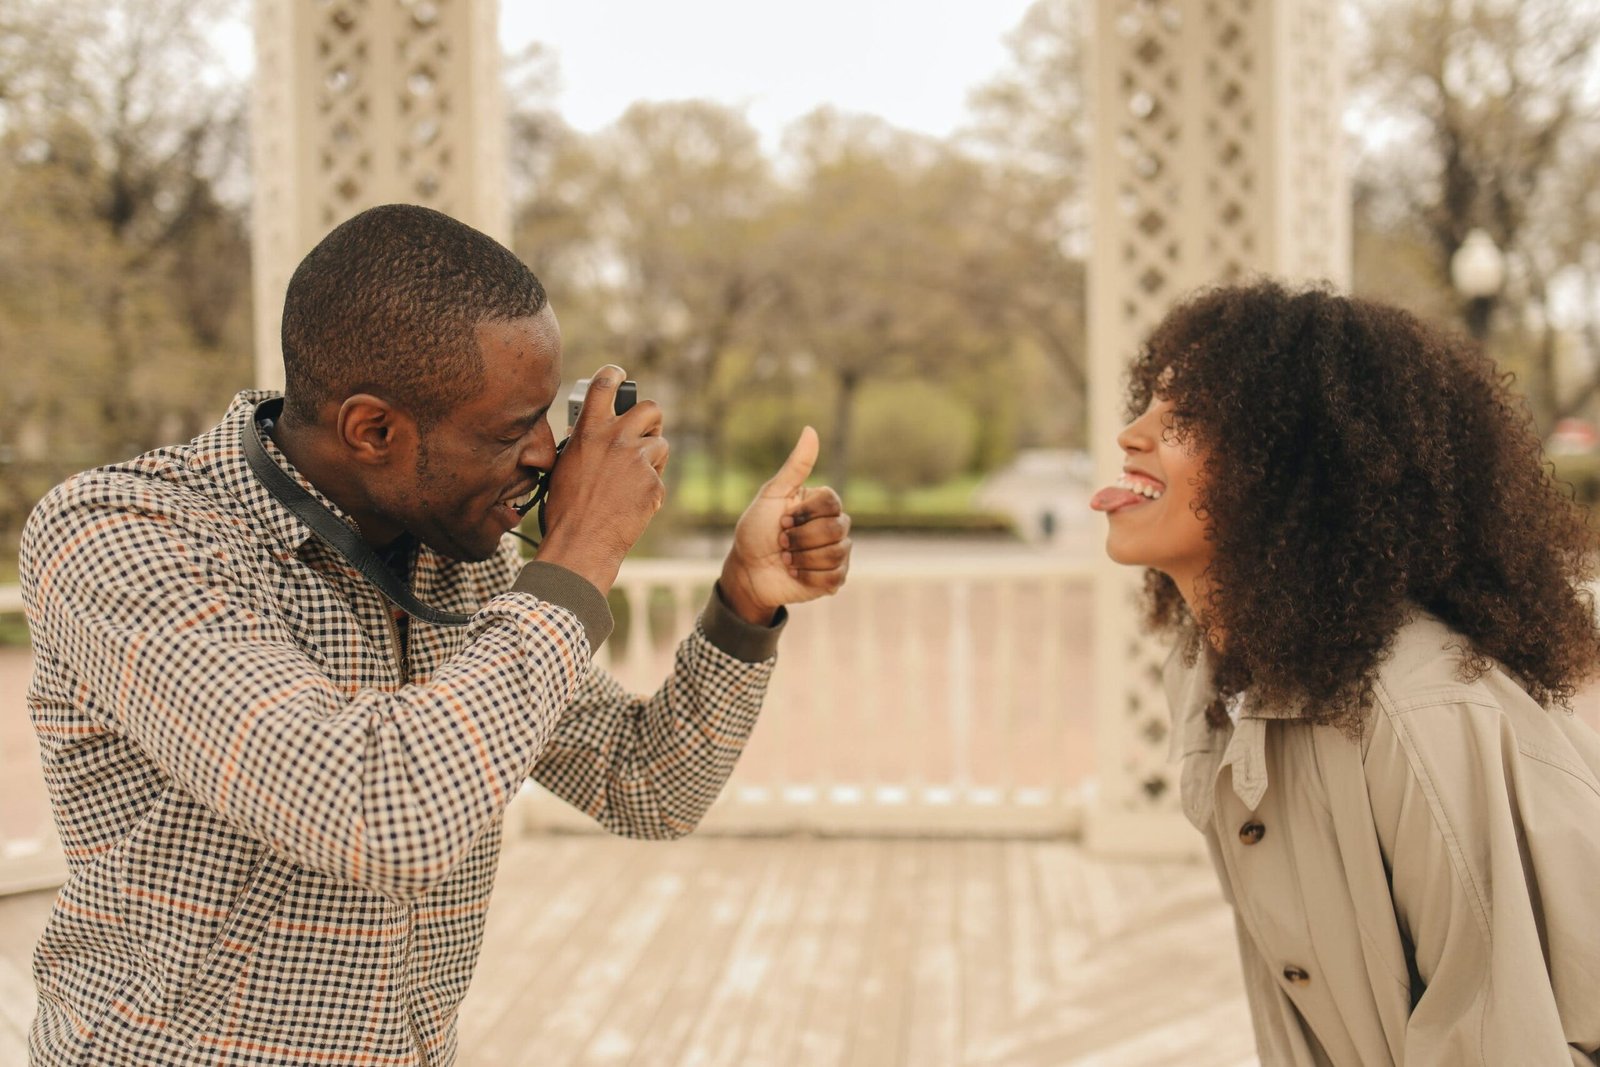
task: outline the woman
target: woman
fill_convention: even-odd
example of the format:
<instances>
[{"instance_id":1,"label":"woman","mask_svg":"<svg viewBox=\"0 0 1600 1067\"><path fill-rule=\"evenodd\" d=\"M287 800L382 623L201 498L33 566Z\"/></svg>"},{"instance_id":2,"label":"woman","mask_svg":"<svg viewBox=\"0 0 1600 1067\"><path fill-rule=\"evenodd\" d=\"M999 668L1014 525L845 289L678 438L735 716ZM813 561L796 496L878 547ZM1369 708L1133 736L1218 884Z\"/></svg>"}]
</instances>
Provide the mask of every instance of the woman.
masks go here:
<instances>
[{"instance_id":1,"label":"woman","mask_svg":"<svg viewBox=\"0 0 1600 1067\"><path fill-rule=\"evenodd\" d=\"M1206 838L1235 922L1262 1064L1550 1065L1600 1063L1600 738L1565 707L1600 659L1590 580L1595 543L1581 513L1552 478L1507 381L1466 342L1434 332L1405 312L1373 303L1263 283L1205 293L1173 311L1157 328L1132 369L1124 477L1093 500L1109 516L1108 553L1118 562L1145 566L1151 622L1182 636L1165 676L1181 753L1183 807Z\"/></svg>"}]
</instances>

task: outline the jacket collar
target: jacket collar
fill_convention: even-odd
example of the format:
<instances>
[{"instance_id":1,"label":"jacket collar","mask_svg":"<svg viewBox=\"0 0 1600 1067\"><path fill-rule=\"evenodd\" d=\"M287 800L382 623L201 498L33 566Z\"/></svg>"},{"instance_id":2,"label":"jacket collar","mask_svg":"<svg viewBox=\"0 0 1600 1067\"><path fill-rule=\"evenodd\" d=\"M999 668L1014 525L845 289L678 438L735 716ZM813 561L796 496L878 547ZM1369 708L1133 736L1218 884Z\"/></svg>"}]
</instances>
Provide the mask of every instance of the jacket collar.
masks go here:
<instances>
[{"instance_id":1,"label":"jacket collar","mask_svg":"<svg viewBox=\"0 0 1600 1067\"><path fill-rule=\"evenodd\" d=\"M1204 714L1215 698L1212 658L1208 650L1202 650L1193 664L1186 663L1185 649L1189 642L1186 633L1167 659L1163 669L1163 683L1172 717L1169 759L1183 759L1179 794L1187 817L1199 828L1205 829L1214 808L1215 780L1224 768L1230 769L1233 792L1248 809L1255 810L1268 788L1266 742L1270 721L1300 718L1299 706L1266 706L1245 693L1238 722L1213 729Z\"/></svg>"},{"instance_id":2,"label":"jacket collar","mask_svg":"<svg viewBox=\"0 0 1600 1067\"><path fill-rule=\"evenodd\" d=\"M265 431L251 426L257 406L266 401L281 398L282 393L266 390L244 390L235 396L221 422L196 440L193 463L208 469L219 485L241 502L255 523L283 545L291 553L298 553L313 536L312 530L269 492L252 471L240 446L240 432L259 432L268 457L303 488L341 520L358 529L354 520L322 493L292 465Z\"/></svg>"}]
</instances>

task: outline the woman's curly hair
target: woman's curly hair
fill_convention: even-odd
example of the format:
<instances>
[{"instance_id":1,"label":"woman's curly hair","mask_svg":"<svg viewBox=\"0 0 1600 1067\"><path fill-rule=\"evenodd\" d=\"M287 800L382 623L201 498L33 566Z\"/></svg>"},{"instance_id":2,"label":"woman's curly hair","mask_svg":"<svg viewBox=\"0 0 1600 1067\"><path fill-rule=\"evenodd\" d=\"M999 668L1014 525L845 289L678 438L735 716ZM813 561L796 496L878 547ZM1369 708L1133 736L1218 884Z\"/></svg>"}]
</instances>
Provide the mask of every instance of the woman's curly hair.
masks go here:
<instances>
[{"instance_id":1,"label":"woman's curly hair","mask_svg":"<svg viewBox=\"0 0 1600 1067\"><path fill-rule=\"evenodd\" d=\"M1294 290L1268 281L1204 292L1170 312L1149 338L1131 371L1130 412L1137 417L1157 394L1172 404L1172 431L1199 448L1204 470L1196 505L1215 549L1196 620L1172 580L1156 571L1146 573L1147 608L1153 625L1191 631L1190 656L1197 655L1205 631L1223 635L1213 662L1218 698L1207 715L1214 726L1225 722L1224 701L1247 688L1265 703L1302 707L1304 718L1359 733L1378 666L1412 605L1431 612L1468 639L1466 674L1474 678L1496 661L1516 674L1535 701L1566 705L1600 659L1600 637L1587 584L1593 570L1594 537L1569 491L1554 481L1523 405L1494 365L1464 338L1433 330L1402 309L1313 289Z\"/></svg>"}]
</instances>

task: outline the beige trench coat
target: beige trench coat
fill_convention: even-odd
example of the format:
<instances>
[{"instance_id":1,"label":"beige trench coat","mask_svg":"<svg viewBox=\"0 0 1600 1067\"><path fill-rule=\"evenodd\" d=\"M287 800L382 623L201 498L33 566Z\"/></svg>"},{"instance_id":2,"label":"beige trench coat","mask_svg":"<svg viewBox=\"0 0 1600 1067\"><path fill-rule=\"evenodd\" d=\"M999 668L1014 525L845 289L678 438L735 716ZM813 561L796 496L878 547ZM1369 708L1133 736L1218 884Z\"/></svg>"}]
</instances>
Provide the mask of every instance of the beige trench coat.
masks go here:
<instances>
[{"instance_id":1,"label":"beige trench coat","mask_svg":"<svg viewBox=\"0 0 1600 1067\"><path fill-rule=\"evenodd\" d=\"M1468 684L1458 674L1462 639L1432 616L1420 614L1401 630L1375 684L1376 699L1361 741L1295 719L1293 709L1257 708L1246 699L1238 725L1212 731L1203 717L1212 692L1206 660L1187 668L1176 653L1164 677L1174 719L1173 750L1182 757L1182 801L1187 817L1204 833L1226 897L1234 907L1239 946L1260 1057L1264 1065L1552 1067L1600 1063L1600 735L1567 713L1542 709L1499 668Z\"/></svg>"}]
</instances>

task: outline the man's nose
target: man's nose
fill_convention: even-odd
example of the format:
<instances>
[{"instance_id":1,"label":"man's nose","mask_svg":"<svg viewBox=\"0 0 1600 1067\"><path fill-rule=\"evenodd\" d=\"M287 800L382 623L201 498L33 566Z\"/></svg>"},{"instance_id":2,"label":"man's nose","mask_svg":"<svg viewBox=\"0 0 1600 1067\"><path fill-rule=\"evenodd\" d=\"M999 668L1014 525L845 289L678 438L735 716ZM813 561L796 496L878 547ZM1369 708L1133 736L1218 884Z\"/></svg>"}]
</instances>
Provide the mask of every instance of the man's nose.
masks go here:
<instances>
[{"instance_id":1,"label":"man's nose","mask_svg":"<svg viewBox=\"0 0 1600 1067\"><path fill-rule=\"evenodd\" d=\"M543 424L535 431L519 458L521 465L527 467L548 470L554 465L556 458L556 445L553 432L547 424Z\"/></svg>"}]
</instances>

